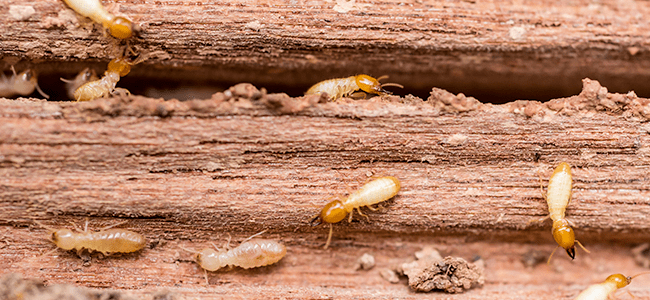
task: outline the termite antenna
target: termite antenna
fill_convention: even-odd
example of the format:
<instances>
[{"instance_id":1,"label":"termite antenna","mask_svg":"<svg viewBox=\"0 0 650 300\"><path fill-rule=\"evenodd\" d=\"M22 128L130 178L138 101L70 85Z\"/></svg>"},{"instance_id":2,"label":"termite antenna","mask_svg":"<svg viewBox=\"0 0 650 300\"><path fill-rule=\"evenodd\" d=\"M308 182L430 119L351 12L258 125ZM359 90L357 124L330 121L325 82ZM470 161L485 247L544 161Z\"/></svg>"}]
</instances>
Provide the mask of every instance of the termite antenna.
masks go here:
<instances>
[{"instance_id":1,"label":"termite antenna","mask_svg":"<svg viewBox=\"0 0 650 300\"><path fill-rule=\"evenodd\" d=\"M388 86L392 86L402 88L404 88L404 86L400 84L396 83L385 83L381 85L382 88Z\"/></svg>"},{"instance_id":2,"label":"termite antenna","mask_svg":"<svg viewBox=\"0 0 650 300\"><path fill-rule=\"evenodd\" d=\"M66 83L71 83L75 81L73 80L69 80L62 77L60 77L60 80Z\"/></svg>"},{"instance_id":3,"label":"termite antenna","mask_svg":"<svg viewBox=\"0 0 650 300\"><path fill-rule=\"evenodd\" d=\"M43 228L51 232L56 232L57 230L51 227L47 226L40 222L34 219L32 219L33 222Z\"/></svg>"},{"instance_id":4,"label":"termite antenna","mask_svg":"<svg viewBox=\"0 0 650 300\"><path fill-rule=\"evenodd\" d=\"M183 250L194 254L198 254L199 252L195 250L189 249L179 245L178 247Z\"/></svg>"},{"instance_id":5,"label":"termite antenna","mask_svg":"<svg viewBox=\"0 0 650 300\"><path fill-rule=\"evenodd\" d=\"M584 247L578 240L575 240L575 241L585 252L590 253L592 253Z\"/></svg>"},{"instance_id":6,"label":"termite antenna","mask_svg":"<svg viewBox=\"0 0 650 300\"><path fill-rule=\"evenodd\" d=\"M324 247L324 250L328 249L328 248L330 244L333 232L333 227L332 223L329 223L330 226L328 238Z\"/></svg>"},{"instance_id":7,"label":"termite antenna","mask_svg":"<svg viewBox=\"0 0 650 300\"><path fill-rule=\"evenodd\" d=\"M635 275L629 277L629 279L630 281L635 278L642 275L649 274L650 274L650 271L645 271L647 272L642 272Z\"/></svg>"},{"instance_id":8,"label":"termite antenna","mask_svg":"<svg viewBox=\"0 0 650 300\"><path fill-rule=\"evenodd\" d=\"M551 258L552 258L554 254L559 247L559 246L560 245L556 246L554 250L552 252L547 261L547 265L550 265Z\"/></svg>"},{"instance_id":9,"label":"termite antenna","mask_svg":"<svg viewBox=\"0 0 650 300\"><path fill-rule=\"evenodd\" d=\"M36 89L39 93L39 94L43 96L44 98L49 99L49 95L46 94L42 91L37 82L34 82L35 87Z\"/></svg>"}]
</instances>

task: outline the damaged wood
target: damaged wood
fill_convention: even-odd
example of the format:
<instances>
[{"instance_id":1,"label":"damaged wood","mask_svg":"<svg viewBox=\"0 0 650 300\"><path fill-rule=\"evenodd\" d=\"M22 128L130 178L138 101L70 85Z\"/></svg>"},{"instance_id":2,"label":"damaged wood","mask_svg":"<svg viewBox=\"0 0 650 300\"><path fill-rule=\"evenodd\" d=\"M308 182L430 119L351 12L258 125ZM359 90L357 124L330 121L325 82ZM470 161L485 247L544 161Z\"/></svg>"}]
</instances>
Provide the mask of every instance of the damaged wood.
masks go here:
<instances>
[{"instance_id":1,"label":"damaged wood","mask_svg":"<svg viewBox=\"0 0 650 300\"><path fill-rule=\"evenodd\" d=\"M390 297L415 299L421 296L410 291L403 277L398 285L386 282L378 272L402 263L425 246L433 246L444 255L472 260L478 254L485 262L485 284L451 299L571 299L583 288L613 273L633 274L644 270L635 264L632 247L648 240L650 210L648 99L629 94L610 93L596 81L585 79L582 94L545 103L524 100L503 105L482 104L473 98L433 89L427 102L415 97L383 96L367 100L328 102L321 96L293 98L241 84L208 99L182 102L139 97L111 98L79 103L0 99L0 268L52 283L74 283L89 287L136 290L142 296L164 288L190 298L260 297L333 298ZM548 223L528 223L549 213L539 187L562 160L573 167L574 191L566 216L575 223L576 235L593 253L580 253L573 263L565 257L555 258L550 266L529 261L530 253L549 253L555 246ZM140 252L120 256L82 255L55 249L44 230L31 221L37 219L51 227L70 227L69 221L79 224L88 216L93 229L128 220L120 228L136 231L146 236L149 245ZM281 240L287 247L287 256L275 265L249 270L235 269L210 273L207 287L201 269L181 247L195 249L224 242L230 232L235 243L266 228L264 238ZM309 226L308 222L330 198L344 195L373 177L389 175L401 179L403 190L380 211L367 213L371 221L360 218L335 225L331 248L322 251L328 228ZM637 297L650 296L650 279L639 277L629 288ZM378 266L370 271L354 270L362 253L372 253Z\"/></svg>"},{"instance_id":2,"label":"damaged wood","mask_svg":"<svg viewBox=\"0 0 650 300\"><path fill-rule=\"evenodd\" d=\"M438 86L473 95L513 95L524 94L543 99L578 93L580 79L587 76L597 79L619 93L634 89L641 95L650 94L646 83L650 77L650 26L643 17L650 14L650 4L646 1L566 1L556 0L527 3L507 1L373 1L351 0L291 2L274 0L266 1L231 0L227 1L104 1L108 11L129 18L141 27L141 35L129 42L149 59L130 76L154 80L163 78L174 81L187 79L229 82L253 82L259 85L293 87L300 93L319 80L365 73L377 76L389 74L394 82L409 83L408 90L425 90ZM118 54L117 41L105 33L101 26L77 15L60 0L31 1L3 0L0 22L0 54L4 60L4 69L22 59L37 65L42 73L64 72L75 74L92 62L99 70Z\"/></svg>"}]
</instances>

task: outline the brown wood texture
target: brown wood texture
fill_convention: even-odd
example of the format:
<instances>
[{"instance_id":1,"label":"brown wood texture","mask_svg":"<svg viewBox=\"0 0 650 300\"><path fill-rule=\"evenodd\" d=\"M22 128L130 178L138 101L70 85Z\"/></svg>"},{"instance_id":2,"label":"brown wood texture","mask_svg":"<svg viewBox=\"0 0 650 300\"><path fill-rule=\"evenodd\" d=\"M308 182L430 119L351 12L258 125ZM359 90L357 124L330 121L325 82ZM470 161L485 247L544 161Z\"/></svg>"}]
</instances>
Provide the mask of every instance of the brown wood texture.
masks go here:
<instances>
[{"instance_id":1,"label":"brown wood texture","mask_svg":"<svg viewBox=\"0 0 650 300\"><path fill-rule=\"evenodd\" d=\"M650 89L646 83L650 77L650 26L644 17L650 14L650 2L637 0L575 1L554 0L534 1L468 1L464 0L442 1L260 1L240 0L220 1L164 1L104 0L109 11L133 19L142 29L141 37L131 41L132 46L149 55L149 60L130 74L140 82L147 80L182 80L189 79L227 83L252 82L259 86L280 86L297 96L318 80L364 73L376 76L389 74L394 82L408 83L406 91L428 91L433 85L472 95L509 96L524 95L531 99L547 99L579 93L579 80L585 77L597 79L614 91L625 92L632 90L648 98ZM106 62L117 55L116 41L103 33L101 27L77 16L60 0L28 1L2 0L0 7L0 54L4 59L4 70L19 59L30 61L44 74L55 72L75 73L91 62L101 72Z\"/></svg>"},{"instance_id":2,"label":"brown wood texture","mask_svg":"<svg viewBox=\"0 0 650 300\"><path fill-rule=\"evenodd\" d=\"M501 299L570 299L587 286L615 273L635 274L644 270L634 264L631 248L650 239L650 127L647 122L650 100L627 94L610 94L595 81L585 80L582 94L545 103L522 101L501 105L480 104L477 100L435 89L428 100L390 96L325 104L319 96L297 98L261 92L245 83L209 99L183 102L138 97L103 99L85 103L0 100L0 269L55 283L71 283L83 286L124 290L143 296L165 289L190 299L246 298ZM379 277L378 270L395 265L426 245L434 245L445 255L485 259L486 285L460 295L416 294L404 283L391 284ZM553 167L563 160L573 166L575 188L566 215L575 223L576 235L593 253L579 251L573 263L559 251L549 267L543 263L528 267L522 261L538 250L544 260L555 246L548 223L528 224L548 213L540 191L540 175L545 185ZM70 221L81 225L87 216L93 229L129 220L122 226L146 235L150 245L141 252L121 256L80 258L74 253L54 249L46 231L30 221L35 218L52 227L71 227ZM250 270L235 269L210 273L210 286L204 284L202 271L180 247L195 249L221 243L232 233L234 244L261 230L268 230L264 237L279 239L288 246L288 255L276 265ZM328 227L310 227L308 222L331 197L343 196L374 176L393 175L402 181L403 190L380 211L367 212L370 218L336 224L331 249L322 250ZM642 299L650 298L650 278L636 278L629 290ZM369 271L355 271L355 262L366 251L376 256L377 267Z\"/></svg>"}]
</instances>

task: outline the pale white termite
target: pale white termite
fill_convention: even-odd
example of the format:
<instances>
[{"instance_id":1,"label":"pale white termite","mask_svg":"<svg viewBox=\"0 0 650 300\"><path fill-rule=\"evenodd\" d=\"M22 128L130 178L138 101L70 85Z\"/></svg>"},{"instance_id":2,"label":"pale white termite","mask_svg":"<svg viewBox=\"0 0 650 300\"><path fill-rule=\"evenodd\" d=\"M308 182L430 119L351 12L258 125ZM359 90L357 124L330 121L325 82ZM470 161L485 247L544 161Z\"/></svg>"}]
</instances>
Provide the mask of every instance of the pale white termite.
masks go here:
<instances>
[{"instance_id":1,"label":"pale white termite","mask_svg":"<svg viewBox=\"0 0 650 300\"><path fill-rule=\"evenodd\" d=\"M552 230L552 234L558 245L553 251L548 260L548 264L558 247L562 247L573 260L575 257L575 242L588 253L590 252L575 238L575 234L568 221L565 217L565 212L571 198L572 188L572 182L571 167L566 163L562 162L556 168L550 178L547 190L546 197L549 213L549 218L553 221Z\"/></svg>"},{"instance_id":2,"label":"pale white termite","mask_svg":"<svg viewBox=\"0 0 650 300\"><path fill-rule=\"evenodd\" d=\"M332 224L340 222L349 214L348 222L352 222L353 210L356 208L359 214L366 217L361 211L360 207L365 206L374 211L371 205L385 201L395 196L399 191L401 187L400 182L397 178L390 176L386 176L371 181L362 186L360 189L353 193L343 200L335 200L329 203L321 210L320 214L315 216L311 221L312 226L321 224L322 222L329 223L330 227L328 238L324 248L327 249L331 241L333 230ZM314 223L317 219L319 223Z\"/></svg>"},{"instance_id":3,"label":"pale white termite","mask_svg":"<svg viewBox=\"0 0 650 300\"><path fill-rule=\"evenodd\" d=\"M286 254L286 247L282 244L274 240L253 238L265 232L263 231L246 239L236 247L232 249L226 246L227 250L223 250L210 248L205 248L198 252L190 249L181 248L187 251L195 253L194 259L205 271L216 271L227 266L236 266L246 269L260 267L269 265L279 262ZM206 274L206 283L207 281L207 272Z\"/></svg>"},{"instance_id":4,"label":"pale white termite","mask_svg":"<svg viewBox=\"0 0 650 300\"><path fill-rule=\"evenodd\" d=\"M58 247L65 250L76 250L79 255L85 249L91 252L96 251L106 255L113 253L128 253L137 251L145 247L146 241L145 237L135 232L123 229L109 229L124 223L124 222L104 228L96 232L89 232L87 228L88 223L87 220L83 232L74 232L69 229L54 229L34 220L35 223L50 231L51 235L50 240Z\"/></svg>"},{"instance_id":5,"label":"pale white termite","mask_svg":"<svg viewBox=\"0 0 650 300\"><path fill-rule=\"evenodd\" d=\"M604 282L598 284L594 284L590 286L579 294L574 300L601 300L614 299L614 292L619 289L625 287L630 284L633 279L641 275L650 273L650 272L644 272L631 276L627 276L627 277L622 274L615 274L608 276Z\"/></svg>"},{"instance_id":6,"label":"pale white termite","mask_svg":"<svg viewBox=\"0 0 650 300\"><path fill-rule=\"evenodd\" d=\"M108 30L111 35L117 38L122 39L130 38L133 34L138 32L139 30L138 26L126 18L121 17L117 17L107 11L99 0L64 0L65 3L71 8L78 13L93 20L98 23Z\"/></svg>"},{"instance_id":7,"label":"pale white termite","mask_svg":"<svg viewBox=\"0 0 650 300\"><path fill-rule=\"evenodd\" d=\"M86 68L80 72L76 77L70 80L62 78L59 79L64 82L65 82L67 94L71 99L75 99L74 94L77 89L81 86L88 82L94 81L99 79L94 69Z\"/></svg>"},{"instance_id":8,"label":"pale white termite","mask_svg":"<svg viewBox=\"0 0 650 300\"><path fill-rule=\"evenodd\" d=\"M361 90L366 93L382 95L387 94L391 94L391 92L384 90L383 87L388 86L394 86L402 88L404 87L402 85L395 83L387 83L381 84L379 81L389 76L383 76L376 79L367 75L362 74L360 75L352 76L344 78L338 78L322 81L309 88L305 95L327 93L331 102L340 98L352 95L356 91Z\"/></svg>"},{"instance_id":9,"label":"pale white termite","mask_svg":"<svg viewBox=\"0 0 650 300\"><path fill-rule=\"evenodd\" d=\"M21 73L17 74L14 67L12 65L11 68L13 74L9 79L1 71L0 84L0 97L10 97L16 95L20 95L24 96L29 95L36 89L41 95L47 99L50 97L42 91L38 85L37 81L37 77L34 71L30 69L25 70Z\"/></svg>"},{"instance_id":10,"label":"pale white termite","mask_svg":"<svg viewBox=\"0 0 650 300\"><path fill-rule=\"evenodd\" d=\"M116 89L117 82L119 82L120 78L125 76L130 72L131 66L139 62L140 61L132 61L123 57L114 59L109 62L108 67L104 74L104 76L100 79L88 82L79 87L73 94L75 100L80 101L90 101L96 99L96 98L107 97L113 93ZM128 90L120 89L125 91L128 95Z\"/></svg>"}]
</instances>

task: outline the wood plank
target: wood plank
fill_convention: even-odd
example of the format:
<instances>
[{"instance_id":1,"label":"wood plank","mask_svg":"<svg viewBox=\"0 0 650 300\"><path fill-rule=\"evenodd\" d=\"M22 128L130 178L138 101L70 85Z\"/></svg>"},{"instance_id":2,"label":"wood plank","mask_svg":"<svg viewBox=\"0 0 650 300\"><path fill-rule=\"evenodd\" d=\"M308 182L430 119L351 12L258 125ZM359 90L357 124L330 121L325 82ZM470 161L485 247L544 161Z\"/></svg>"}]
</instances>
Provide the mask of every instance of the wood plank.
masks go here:
<instances>
[{"instance_id":1,"label":"wood plank","mask_svg":"<svg viewBox=\"0 0 650 300\"><path fill-rule=\"evenodd\" d=\"M377 271L410 256L425 245L436 245L442 253L471 259L479 254L486 262L486 285L451 299L537 299L548 296L569 300L588 284L601 281L611 273L633 274L644 270L634 264L631 247L648 240L650 227L649 152L650 138L646 112L648 100L630 94L608 94L596 81L585 80L582 94L545 103L520 101L502 105L482 104L471 98L434 89L428 101L390 96L326 103L318 96L292 98L278 94L267 95L244 83L210 99L182 102L138 97L101 99L85 103L0 99L0 241L0 268L52 283L73 283L83 286L133 291L143 297L163 288L184 296L209 299L246 297L335 298L420 298L403 284L392 285L380 278ZM539 189L540 172L545 182L554 166L564 160L573 166L575 189L566 215L576 224L576 235L593 253L579 252L573 263L560 253L548 267L544 263L527 268L522 260L535 250L547 255L555 247L548 223L528 225L530 220L548 214ZM125 227L145 234L150 246L136 254L84 260L72 253L53 249L46 232L31 221L34 217L53 227L70 227L69 221L79 224L88 216L94 229L128 219ZM228 232L238 241L266 228L268 236L288 245L288 256L277 265L251 270L220 271L213 274L206 288L201 270L180 247L196 249L225 240ZM369 218L336 224L331 250L322 250L328 228L309 226L308 221L332 197L343 195L375 175L394 175L402 181L403 190L379 212L368 212ZM365 251L376 255L378 267L370 272L354 271L354 263ZM650 297L650 278L637 278L630 289L637 297Z\"/></svg>"},{"instance_id":2,"label":"wood plank","mask_svg":"<svg viewBox=\"0 0 650 300\"><path fill-rule=\"evenodd\" d=\"M573 1L547 0L534 2L508 1L356 1L357 7L343 13L340 1L257 1L239 0L217 1L163 0L154 2L126 0L115 1L105 0L105 4L111 12L133 19L142 29L141 37L130 42L150 58L141 68L134 68L131 76L139 78L133 85L144 82L195 80L230 83L249 82L290 92L297 95L319 80L367 72L376 77L388 73L395 82L408 83L407 93L425 92L434 85L476 96L510 99L519 95L544 99L577 93L580 88L579 80L587 76L601 81L611 89L620 92L634 91L647 97L650 91L645 83L650 77L649 43L650 26L643 17L650 14L650 4L646 1ZM73 74L92 62L99 72L119 51L116 40L102 34L102 28L77 17L59 0L32 1L2 0L0 31L7 33L0 37L0 53L5 62L4 69L21 59L41 64L37 67L42 74L61 72ZM10 14L10 7L25 7L30 13Z\"/></svg>"}]
</instances>

